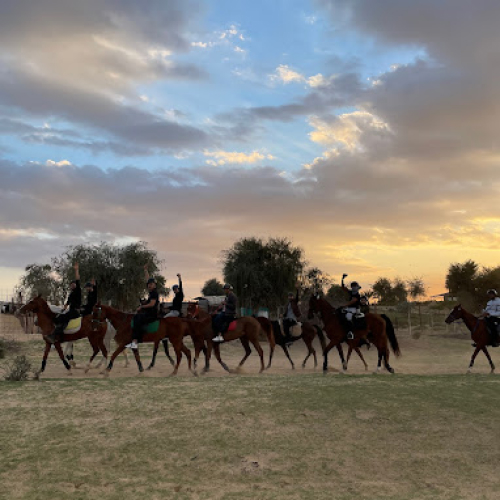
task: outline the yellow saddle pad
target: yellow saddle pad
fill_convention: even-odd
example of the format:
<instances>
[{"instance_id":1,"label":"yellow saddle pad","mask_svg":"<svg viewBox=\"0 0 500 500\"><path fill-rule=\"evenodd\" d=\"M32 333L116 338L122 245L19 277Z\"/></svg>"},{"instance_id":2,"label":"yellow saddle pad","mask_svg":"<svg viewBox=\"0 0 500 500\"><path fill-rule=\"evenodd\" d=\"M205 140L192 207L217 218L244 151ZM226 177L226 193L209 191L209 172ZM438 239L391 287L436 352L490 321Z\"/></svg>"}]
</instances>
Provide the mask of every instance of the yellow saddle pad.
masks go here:
<instances>
[{"instance_id":1,"label":"yellow saddle pad","mask_svg":"<svg viewBox=\"0 0 500 500\"><path fill-rule=\"evenodd\" d=\"M81 326L82 317L79 317L74 319L70 320L67 326L64 331L65 334L75 333L80 330Z\"/></svg>"}]
</instances>

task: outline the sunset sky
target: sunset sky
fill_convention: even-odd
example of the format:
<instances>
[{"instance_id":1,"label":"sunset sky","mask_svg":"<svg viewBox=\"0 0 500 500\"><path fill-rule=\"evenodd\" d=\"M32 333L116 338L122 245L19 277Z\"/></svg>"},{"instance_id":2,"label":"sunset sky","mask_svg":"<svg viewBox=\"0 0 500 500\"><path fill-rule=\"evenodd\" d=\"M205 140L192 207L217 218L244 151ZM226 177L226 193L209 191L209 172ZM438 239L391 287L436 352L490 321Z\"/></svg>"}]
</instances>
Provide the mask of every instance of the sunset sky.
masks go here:
<instances>
[{"instance_id":1,"label":"sunset sky","mask_svg":"<svg viewBox=\"0 0 500 500\"><path fill-rule=\"evenodd\" d=\"M308 261L339 280L344 271L366 289L378 276L425 279L430 295L444 291L444 277L449 264L471 258L483 265L498 265L500 214L500 2L496 0L159 0L1 0L0 27L0 291L14 287L26 264L48 262L68 245L104 241L123 243L144 239L165 261L163 272L171 285L178 271L183 274L187 296L196 296L205 280L221 276L220 252L242 236L287 236L304 249Z\"/></svg>"}]
</instances>

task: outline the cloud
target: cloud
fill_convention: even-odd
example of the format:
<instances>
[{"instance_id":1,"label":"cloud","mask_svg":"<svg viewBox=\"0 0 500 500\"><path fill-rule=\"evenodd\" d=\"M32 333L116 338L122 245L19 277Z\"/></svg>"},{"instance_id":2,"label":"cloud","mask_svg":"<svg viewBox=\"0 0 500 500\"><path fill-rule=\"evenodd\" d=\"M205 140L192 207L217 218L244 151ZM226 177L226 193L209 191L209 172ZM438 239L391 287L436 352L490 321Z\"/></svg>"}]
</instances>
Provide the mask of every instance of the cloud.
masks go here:
<instances>
[{"instance_id":1,"label":"cloud","mask_svg":"<svg viewBox=\"0 0 500 500\"><path fill-rule=\"evenodd\" d=\"M241 152L228 152L218 150L220 151L204 151L204 155L208 157L215 158L215 160L207 160L206 163L212 166L230 164L254 164L262 161L263 160L273 160L276 158L270 154L262 153L258 151L254 151L248 154Z\"/></svg>"}]
</instances>

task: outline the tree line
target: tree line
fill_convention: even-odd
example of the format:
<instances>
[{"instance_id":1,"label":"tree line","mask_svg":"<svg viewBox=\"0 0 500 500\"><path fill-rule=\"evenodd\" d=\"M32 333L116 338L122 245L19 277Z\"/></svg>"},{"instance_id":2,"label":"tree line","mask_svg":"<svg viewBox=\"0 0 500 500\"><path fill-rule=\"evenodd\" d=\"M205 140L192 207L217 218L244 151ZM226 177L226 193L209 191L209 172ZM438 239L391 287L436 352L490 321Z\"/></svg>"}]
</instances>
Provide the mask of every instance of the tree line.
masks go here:
<instances>
[{"instance_id":1,"label":"tree line","mask_svg":"<svg viewBox=\"0 0 500 500\"><path fill-rule=\"evenodd\" d=\"M97 245L81 245L70 247L60 255L52 258L50 264L31 264L27 266L18 288L27 297L39 292L53 303L61 303L65 300L69 283L73 278L73 262L79 261L82 275L82 285L93 278L98 282L100 300L108 302L124 310L134 309L145 291L143 264L148 263L150 274L156 278L160 295L167 298L169 291L165 278L160 272L162 264L156 251L149 248L145 241L121 246L103 242ZM245 237L237 241L228 249L222 251L220 260L223 280L233 286L242 307L252 308L265 307L274 309L285 303L287 294L298 288L302 294L312 291L323 293L335 304L343 304L347 298L339 283L320 269L311 265L305 258L304 251L287 238L268 238ZM476 308L483 303L487 289L500 287L500 268L482 268L472 260L451 264L446 275L446 288L470 307ZM419 300L426 295L426 286L421 278L408 279L380 277L370 286L365 286L362 292L369 299L375 300L382 305L396 305ZM223 283L215 277L206 281L201 291L204 296L223 295Z\"/></svg>"}]
</instances>

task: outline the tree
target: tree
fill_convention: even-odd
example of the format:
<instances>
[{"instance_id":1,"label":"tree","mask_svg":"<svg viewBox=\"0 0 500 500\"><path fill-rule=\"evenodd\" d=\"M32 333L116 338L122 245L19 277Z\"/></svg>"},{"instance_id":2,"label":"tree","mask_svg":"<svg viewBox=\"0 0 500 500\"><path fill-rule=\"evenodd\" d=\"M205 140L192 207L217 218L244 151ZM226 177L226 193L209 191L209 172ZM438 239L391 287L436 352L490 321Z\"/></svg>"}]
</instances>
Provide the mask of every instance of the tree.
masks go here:
<instances>
[{"instance_id":1,"label":"tree","mask_svg":"<svg viewBox=\"0 0 500 500\"><path fill-rule=\"evenodd\" d=\"M265 242L259 238L252 237L240 239L229 249L223 252L222 262L224 279L233 286L238 297L241 305L252 307L264 306L271 308L276 308L286 300L287 293L295 288L297 280L305 266L302 249L293 246L290 240L283 238L272 238Z\"/></svg>"},{"instance_id":2,"label":"tree","mask_svg":"<svg viewBox=\"0 0 500 500\"><path fill-rule=\"evenodd\" d=\"M31 282L44 283L44 279L50 278L55 290L50 293L44 294L46 298L54 302L62 302L67 294L70 281L74 279L73 265L77 260L80 264L80 269L82 284L95 278L98 284L98 292L99 300L109 302L120 309L129 310L133 309L137 306L139 298L145 293L144 264L148 264L149 274L157 280L158 291L162 295L168 295L169 291L165 286L165 278L159 274L160 261L155 251L149 249L144 241L124 246L120 246L104 243L97 245L81 245L70 247L61 255L52 259L52 266L32 266L28 266L27 273L21 280L21 286L25 292L32 290ZM45 275L40 274L40 267L44 269Z\"/></svg>"},{"instance_id":3,"label":"tree","mask_svg":"<svg viewBox=\"0 0 500 500\"><path fill-rule=\"evenodd\" d=\"M399 278L397 278L392 281L387 278L378 278L372 287L373 293L377 298L380 304L389 305L393 305L406 302L408 293L405 282Z\"/></svg>"},{"instance_id":4,"label":"tree","mask_svg":"<svg viewBox=\"0 0 500 500\"><path fill-rule=\"evenodd\" d=\"M473 293L475 292L475 282L478 277L479 265L471 260L469 260L462 264L456 263L450 265L446 279L446 286L450 293L455 294L459 294L460 292Z\"/></svg>"},{"instance_id":5,"label":"tree","mask_svg":"<svg viewBox=\"0 0 500 500\"><path fill-rule=\"evenodd\" d=\"M23 275L20 280L19 288L28 299L37 295L40 294L53 303L59 303L63 301L64 297L60 285L50 265L29 264L25 269L26 274Z\"/></svg>"},{"instance_id":6,"label":"tree","mask_svg":"<svg viewBox=\"0 0 500 500\"><path fill-rule=\"evenodd\" d=\"M407 281L407 290L408 294L412 300L418 299L420 297L425 296L426 290L424 283L422 278L414 278Z\"/></svg>"},{"instance_id":7,"label":"tree","mask_svg":"<svg viewBox=\"0 0 500 500\"><path fill-rule=\"evenodd\" d=\"M333 282L330 276L317 267L314 267L307 270L302 278L302 288L310 290L315 293L323 293L324 291L329 289Z\"/></svg>"},{"instance_id":8,"label":"tree","mask_svg":"<svg viewBox=\"0 0 500 500\"><path fill-rule=\"evenodd\" d=\"M348 298L348 294L342 289L341 285L336 284L332 284L328 290L327 294L327 298L331 300L333 303L337 304L346 303Z\"/></svg>"},{"instance_id":9,"label":"tree","mask_svg":"<svg viewBox=\"0 0 500 500\"><path fill-rule=\"evenodd\" d=\"M219 282L215 277L206 281L201 291L203 296L220 296L224 294L223 284Z\"/></svg>"}]
</instances>

